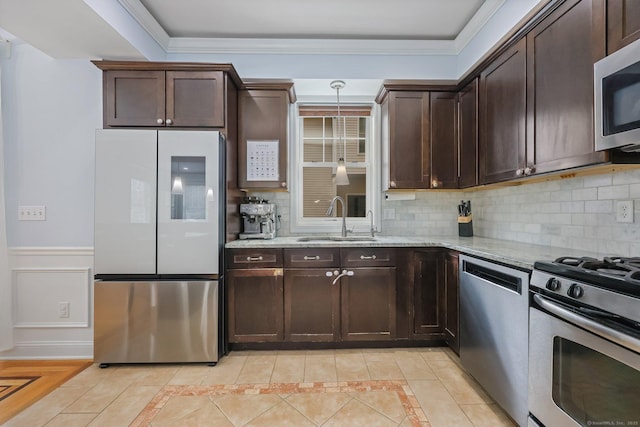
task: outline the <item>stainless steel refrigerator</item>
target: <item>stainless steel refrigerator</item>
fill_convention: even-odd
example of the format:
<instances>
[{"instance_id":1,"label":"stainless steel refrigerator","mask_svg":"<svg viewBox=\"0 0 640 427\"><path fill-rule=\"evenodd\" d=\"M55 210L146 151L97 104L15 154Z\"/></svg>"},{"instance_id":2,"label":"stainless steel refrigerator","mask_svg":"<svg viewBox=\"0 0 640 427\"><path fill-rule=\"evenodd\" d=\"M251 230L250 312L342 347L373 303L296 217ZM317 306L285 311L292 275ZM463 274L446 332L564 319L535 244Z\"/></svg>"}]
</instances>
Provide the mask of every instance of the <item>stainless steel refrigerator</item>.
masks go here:
<instances>
[{"instance_id":1,"label":"stainless steel refrigerator","mask_svg":"<svg viewBox=\"0 0 640 427\"><path fill-rule=\"evenodd\" d=\"M222 334L221 313L222 290L225 186L224 159L224 137L217 131L137 130L99 129L96 133L94 299L94 361L104 366L114 363L218 362Z\"/></svg>"}]
</instances>

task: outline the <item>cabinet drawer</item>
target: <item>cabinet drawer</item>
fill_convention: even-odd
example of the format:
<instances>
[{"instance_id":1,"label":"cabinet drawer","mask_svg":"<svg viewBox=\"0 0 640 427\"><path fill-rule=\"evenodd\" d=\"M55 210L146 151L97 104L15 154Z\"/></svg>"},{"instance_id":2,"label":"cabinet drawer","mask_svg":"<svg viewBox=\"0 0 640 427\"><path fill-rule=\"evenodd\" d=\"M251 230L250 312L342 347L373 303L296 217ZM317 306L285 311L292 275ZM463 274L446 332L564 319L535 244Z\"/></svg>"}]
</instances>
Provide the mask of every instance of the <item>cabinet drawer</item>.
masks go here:
<instances>
[{"instance_id":1,"label":"cabinet drawer","mask_svg":"<svg viewBox=\"0 0 640 427\"><path fill-rule=\"evenodd\" d=\"M350 248L341 250L341 267L394 267L396 263L396 252L394 248Z\"/></svg>"},{"instance_id":2,"label":"cabinet drawer","mask_svg":"<svg viewBox=\"0 0 640 427\"><path fill-rule=\"evenodd\" d=\"M282 250L278 249L232 249L227 251L227 268L232 269L260 268L277 267L282 267Z\"/></svg>"},{"instance_id":3,"label":"cabinet drawer","mask_svg":"<svg viewBox=\"0 0 640 427\"><path fill-rule=\"evenodd\" d=\"M338 267L340 264L340 253L338 248L307 248L303 249L284 249L284 265L288 268L301 268L316 267L320 268L325 267Z\"/></svg>"}]
</instances>

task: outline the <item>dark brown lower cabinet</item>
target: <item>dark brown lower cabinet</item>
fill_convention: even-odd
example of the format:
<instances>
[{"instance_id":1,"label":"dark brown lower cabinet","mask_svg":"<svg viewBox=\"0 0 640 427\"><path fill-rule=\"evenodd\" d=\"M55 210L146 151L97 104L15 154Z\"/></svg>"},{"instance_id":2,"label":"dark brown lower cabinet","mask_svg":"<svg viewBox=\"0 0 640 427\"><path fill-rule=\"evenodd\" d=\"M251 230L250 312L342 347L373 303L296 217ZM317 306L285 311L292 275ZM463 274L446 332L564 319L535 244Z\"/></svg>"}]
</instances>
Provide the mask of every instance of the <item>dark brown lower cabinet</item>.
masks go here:
<instances>
[{"instance_id":1,"label":"dark brown lower cabinet","mask_svg":"<svg viewBox=\"0 0 640 427\"><path fill-rule=\"evenodd\" d=\"M444 306L444 258L442 249L426 249L424 250L415 250L414 255L413 306L413 322L412 339L430 339L443 338Z\"/></svg>"},{"instance_id":2,"label":"dark brown lower cabinet","mask_svg":"<svg viewBox=\"0 0 640 427\"><path fill-rule=\"evenodd\" d=\"M350 269L355 274L341 278L341 309L342 341L351 341L394 340L396 336L396 269L388 267L378 268L356 268Z\"/></svg>"},{"instance_id":3,"label":"dark brown lower cabinet","mask_svg":"<svg viewBox=\"0 0 640 427\"><path fill-rule=\"evenodd\" d=\"M444 279L445 307L444 326L445 340L449 346L459 355L459 293L458 270L458 252L450 251L444 254Z\"/></svg>"},{"instance_id":4,"label":"dark brown lower cabinet","mask_svg":"<svg viewBox=\"0 0 640 427\"><path fill-rule=\"evenodd\" d=\"M338 341L340 334L339 319L340 305L340 284L332 285L333 276L327 276L327 271L331 275L333 269L320 268L316 269L286 269L284 284L284 318L285 326L284 337L285 341L298 342L327 342Z\"/></svg>"},{"instance_id":5,"label":"dark brown lower cabinet","mask_svg":"<svg viewBox=\"0 0 640 427\"><path fill-rule=\"evenodd\" d=\"M269 342L282 341L284 337L283 314L283 268L256 268L254 269L227 270L226 286L228 306L228 326L229 342L235 343L254 342Z\"/></svg>"}]
</instances>

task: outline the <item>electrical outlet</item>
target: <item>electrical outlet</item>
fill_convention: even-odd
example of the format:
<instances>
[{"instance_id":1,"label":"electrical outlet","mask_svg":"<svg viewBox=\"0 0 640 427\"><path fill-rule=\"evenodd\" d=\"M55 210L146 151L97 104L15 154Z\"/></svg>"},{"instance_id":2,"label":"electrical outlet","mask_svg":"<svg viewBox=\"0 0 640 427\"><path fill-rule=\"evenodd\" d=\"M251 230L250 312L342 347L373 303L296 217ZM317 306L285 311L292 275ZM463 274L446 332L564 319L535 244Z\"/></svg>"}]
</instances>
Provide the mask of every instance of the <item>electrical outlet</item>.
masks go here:
<instances>
[{"instance_id":1,"label":"electrical outlet","mask_svg":"<svg viewBox=\"0 0 640 427\"><path fill-rule=\"evenodd\" d=\"M633 223L634 221L633 214L634 216L634 209L633 200L628 200L624 201L616 201L616 221L619 223Z\"/></svg>"},{"instance_id":2,"label":"electrical outlet","mask_svg":"<svg viewBox=\"0 0 640 427\"><path fill-rule=\"evenodd\" d=\"M62 318L69 318L70 314L70 303L65 301L61 301L60 303L59 301L59 317Z\"/></svg>"},{"instance_id":3,"label":"electrical outlet","mask_svg":"<svg viewBox=\"0 0 640 427\"><path fill-rule=\"evenodd\" d=\"M46 206L19 206L18 219L21 221L42 221L46 220Z\"/></svg>"}]
</instances>

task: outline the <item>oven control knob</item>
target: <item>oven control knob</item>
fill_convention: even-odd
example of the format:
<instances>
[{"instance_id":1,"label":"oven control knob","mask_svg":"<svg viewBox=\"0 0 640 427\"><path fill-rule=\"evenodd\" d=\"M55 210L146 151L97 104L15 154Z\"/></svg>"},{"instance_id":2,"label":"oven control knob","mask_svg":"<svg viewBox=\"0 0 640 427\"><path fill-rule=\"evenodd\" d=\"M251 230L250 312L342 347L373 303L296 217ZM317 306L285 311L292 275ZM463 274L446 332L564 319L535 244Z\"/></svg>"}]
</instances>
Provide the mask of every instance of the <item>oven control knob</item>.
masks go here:
<instances>
[{"instance_id":1,"label":"oven control knob","mask_svg":"<svg viewBox=\"0 0 640 427\"><path fill-rule=\"evenodd\" d=\"M551 278L547 281L546 286L546 288L549 290L553 291L557 291L560 289L561 285L561 281L555 278Z\"/></svg>"},{"instance_id":2,"label":"oven control knob","mask_svg":"<svg viewBox=\"0 0 640 427\"><path fill-rule=\"evenodd\" d=\"M576 299L580 298L584 295L584 291L582 287L576 284L572 284L567 292L568 297L576 298Z\"/></svg>"}]
</instances>

